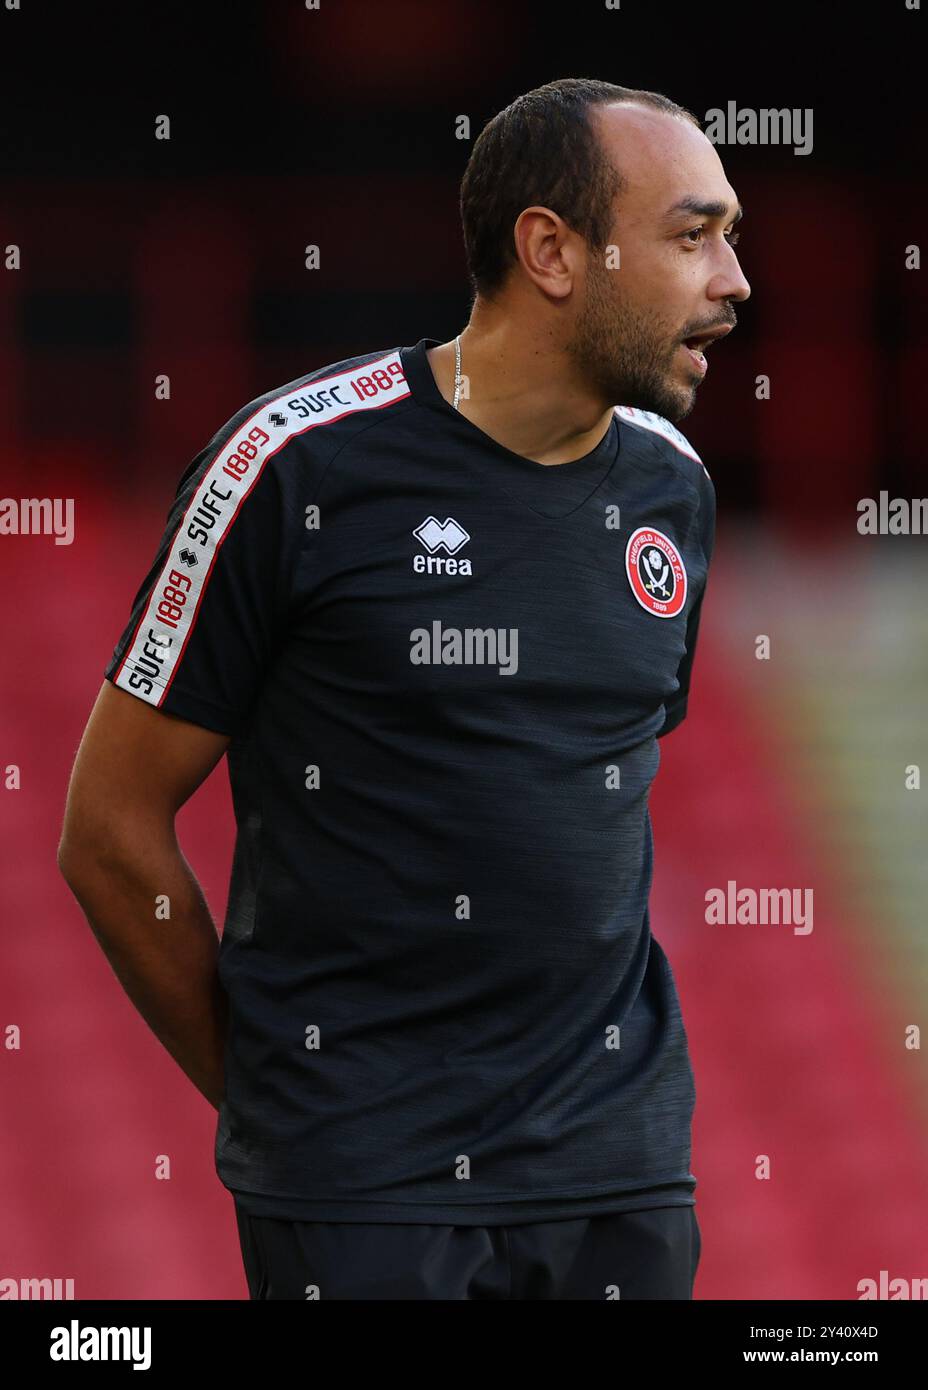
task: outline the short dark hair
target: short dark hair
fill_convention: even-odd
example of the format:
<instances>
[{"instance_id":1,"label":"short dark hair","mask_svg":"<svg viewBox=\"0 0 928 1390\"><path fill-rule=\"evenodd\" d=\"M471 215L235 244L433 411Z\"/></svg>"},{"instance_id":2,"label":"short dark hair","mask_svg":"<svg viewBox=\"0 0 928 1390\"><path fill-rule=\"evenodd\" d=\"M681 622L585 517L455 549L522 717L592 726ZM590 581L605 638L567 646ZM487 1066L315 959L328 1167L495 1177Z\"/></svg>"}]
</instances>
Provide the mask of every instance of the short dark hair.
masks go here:
<instances>
[{"instance_id":1,"label":"short dark hair","mask_svg":"<svg viewBox=\"0 0 928 1390\"><path fill-rule=\"evenodd\" d=\"M490 300L501 289L516 258L513 227L523 209L536 204L551 208L585 239L592 251L601 251L607 244L612 221L612 201L626 182L601 145L586 112L593 105L638 101L701 126L695 115L662 94L625 87L594 79L567 78L553 81L520 96L490 120L476 140L461 182L460 207L468 271L474 292Z\"/></svg>"}]
</instances>

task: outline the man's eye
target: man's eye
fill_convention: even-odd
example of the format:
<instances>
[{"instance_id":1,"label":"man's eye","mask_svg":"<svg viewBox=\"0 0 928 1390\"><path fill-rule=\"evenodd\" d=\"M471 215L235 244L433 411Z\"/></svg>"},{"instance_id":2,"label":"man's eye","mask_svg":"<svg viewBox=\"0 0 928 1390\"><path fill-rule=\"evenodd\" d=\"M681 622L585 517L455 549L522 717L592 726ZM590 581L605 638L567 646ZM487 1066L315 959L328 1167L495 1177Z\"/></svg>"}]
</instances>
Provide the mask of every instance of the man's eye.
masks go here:
<instances>
[{"instance_id":1,"label":"man's eye","mask_svg":"<svg viewBox=\"0 0 928 1390\"><path fill-rule=\"evenodd\" d=\"M702 235L706 229L703 225L690 229L682 235L686 237L698 236L701 241ZM726 239L731 246L737 245L740 238L740 232L736 230L725 233ZM699 244L699 242L696 241L689 243L694 245Z\"/></svg>"}]
</instances>

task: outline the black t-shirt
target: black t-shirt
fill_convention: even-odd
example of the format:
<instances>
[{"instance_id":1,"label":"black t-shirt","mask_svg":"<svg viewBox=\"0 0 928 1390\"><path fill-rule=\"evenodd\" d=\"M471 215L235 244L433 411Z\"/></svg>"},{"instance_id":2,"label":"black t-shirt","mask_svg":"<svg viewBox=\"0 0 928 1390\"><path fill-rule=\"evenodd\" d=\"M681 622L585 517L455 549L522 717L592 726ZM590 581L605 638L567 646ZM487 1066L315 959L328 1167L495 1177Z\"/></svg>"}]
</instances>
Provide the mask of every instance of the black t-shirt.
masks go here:
<instances>
[{"instance_id":1,"label":"black t-shirt","mask_svg":"<svg viewBox=\"0 0 928 1390\"><path fill-rule=\"evenodd\" d=\"M249 403L218 431L182 476L160 547L104 675L160 709L231 736L227 757L238 832L218 968L231 1008L215 1154L218 1176L250 1212L292 1219L498 1224L693 1203L690 1155L693 1077L672 971L648 924L653 847L647 797L659 763L658 737L683 719L714 530L714 487L693 448L666 419L618 407L600 444L578 461L545 466L507 450L454 410L440 394L425 353L436 339L320 368Z\"/></svg>"}]
</instances>

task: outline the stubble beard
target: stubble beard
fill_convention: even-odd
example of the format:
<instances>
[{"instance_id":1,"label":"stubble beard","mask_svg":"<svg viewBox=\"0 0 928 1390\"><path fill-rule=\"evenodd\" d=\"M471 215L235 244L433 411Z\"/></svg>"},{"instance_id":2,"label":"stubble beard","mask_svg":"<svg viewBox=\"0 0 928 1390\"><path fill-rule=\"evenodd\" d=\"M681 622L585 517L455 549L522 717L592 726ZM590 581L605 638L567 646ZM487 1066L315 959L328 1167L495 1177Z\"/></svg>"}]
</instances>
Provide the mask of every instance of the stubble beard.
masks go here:
<instances>
[{"instance_id":1,"label":"stubble beard","mask_svg":"<svg viewBox=\"0 0 928 1390\"><path fill-rule=\"evenodd\" d=\"M644 312L616 294L614 275L591 259L584 304L578 315L567 349L583 376L613 405L629 405L658 414L675 423L688 416L694 405L698 378L689 386L685 385L675 361L681 342L672 335L670 324L660 321L652 311Z\"/></svg>"}]
</instances>

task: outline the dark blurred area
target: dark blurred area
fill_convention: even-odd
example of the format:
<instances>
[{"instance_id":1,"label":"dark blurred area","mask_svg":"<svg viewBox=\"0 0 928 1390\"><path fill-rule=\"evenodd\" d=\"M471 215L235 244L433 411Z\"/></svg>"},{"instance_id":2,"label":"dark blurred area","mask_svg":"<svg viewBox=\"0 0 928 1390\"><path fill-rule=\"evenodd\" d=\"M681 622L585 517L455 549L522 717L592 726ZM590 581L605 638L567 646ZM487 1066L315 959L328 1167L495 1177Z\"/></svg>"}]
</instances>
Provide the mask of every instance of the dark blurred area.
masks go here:
<instances>
[{"instance_id":1,"label":"dark blurred area","mask_svg":"<svg viewBox=\"0 0 928 1390\"><path fill-rule=\"evenodd\" d=\"M562 9L481 0L462 8L419 0L350 0L309 9L299 0L261 4L124 6L32 3L3 15L3 243L22 247L21 269L3 274L0 319L4 469L66 468L73 453L111 486L164 482L244 400L331 360L460 330L469 310L456 191L473 140L488 118L524 90L564 75L596 76L664 92L702 117L713 106L813 109L811 152L769 145L719 147L726 171L746 210L738 254L754 291L683 428L712 466L722 508L770 513L789 523L843 523L856 498L886 488L912 495L920 460L918 383L926 368L924 276L905 268L905 250L924 228L928 195L920 158L922 15L885 3L863 27L829 4L788 4L752 17L739 5L573 4ZM170 376L171 401L155 400L154 378ZM771 379L770 400L753 399L759 374ZM320 269L304 268L308 245L320 247ZM471 120L471 141L455 138L460 114ZM170 117L170 139L155 139L157 117Z\"/></svg>"}]
</instances>

